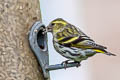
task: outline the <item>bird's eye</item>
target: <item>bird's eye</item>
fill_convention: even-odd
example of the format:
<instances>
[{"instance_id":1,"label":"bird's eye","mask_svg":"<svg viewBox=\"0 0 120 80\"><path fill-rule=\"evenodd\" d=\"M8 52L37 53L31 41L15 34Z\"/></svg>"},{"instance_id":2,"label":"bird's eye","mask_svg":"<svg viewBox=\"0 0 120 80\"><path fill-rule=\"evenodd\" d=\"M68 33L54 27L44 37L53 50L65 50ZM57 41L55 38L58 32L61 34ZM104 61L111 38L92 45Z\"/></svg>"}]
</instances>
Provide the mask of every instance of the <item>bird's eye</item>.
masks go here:
<instances>
[{"instance_id":1,"label":"bird's eye","mask_svg":"<svg viewBox=\"0 0 120 80\"><path fill-rule=\"evenodd\" d=\"M54 26L55 24L56 23L52 23L51 26Z\"/></svg>"}]
</instances>

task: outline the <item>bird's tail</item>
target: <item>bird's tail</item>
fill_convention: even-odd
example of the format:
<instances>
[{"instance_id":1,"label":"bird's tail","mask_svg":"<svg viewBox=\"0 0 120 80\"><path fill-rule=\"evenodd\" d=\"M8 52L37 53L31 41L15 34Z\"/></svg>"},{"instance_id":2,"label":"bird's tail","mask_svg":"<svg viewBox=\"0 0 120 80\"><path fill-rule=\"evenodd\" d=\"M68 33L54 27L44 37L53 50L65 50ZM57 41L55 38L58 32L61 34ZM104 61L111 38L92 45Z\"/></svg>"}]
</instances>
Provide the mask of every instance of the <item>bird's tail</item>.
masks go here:
<instances>
[{"instance_id":1,"label":"bird's tail","mask_svg":"<svg viewBox=\"0 0 120 80\"><path fill-rule=\"evenodd\" d=\"M115 56L117 55L109 52L105 52L106 55L111 56Z\"/></svg>"},{"instance_id":2,"label":"bird's tail","mask_svg":"<svg viewBox=\"0 0 120 80\"><path fill-rule=\"evenodd\" d=\"M116 56L116 54L111 53L103 49L95 49L93 50L97 52L95 53L101 53L111 56Z\"/></svg>"}]
</instances>

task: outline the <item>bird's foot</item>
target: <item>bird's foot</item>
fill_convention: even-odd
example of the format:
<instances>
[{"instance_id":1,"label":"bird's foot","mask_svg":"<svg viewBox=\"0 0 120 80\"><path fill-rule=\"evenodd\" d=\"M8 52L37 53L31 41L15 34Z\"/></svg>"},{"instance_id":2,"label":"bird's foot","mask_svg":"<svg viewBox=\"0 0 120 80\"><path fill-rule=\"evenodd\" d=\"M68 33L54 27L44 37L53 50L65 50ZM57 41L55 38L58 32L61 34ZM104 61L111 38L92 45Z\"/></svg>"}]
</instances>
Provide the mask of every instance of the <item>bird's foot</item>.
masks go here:
<instances>
[{"instance_id":1,"label":"bird's foot","mask_svg":"<svg viewBox=\"0 0 120 80\"><path fill-rule=\"evenodd\" d=\"M81 66L80 62L75 61L74 63L77 63L76 67L79 68L77 67Z\"/></svg>"},{"instance_id":2,"label":"bird's foot","mask_svg":"<svg viewBox=\"0 0 120 80\"><path fill-rule=\"evenodd\" d=\"M65 70L67 68L67 64L76 63L77 64L76 67L79 68L77 67L81 66L80 62L76 61L72 62L71 60L66 60L67 61L63 61L61 64L64 66Z\"/></svg>"},{"instance_id":3,"label":"bird's foot","mask_svg":"<svg viewBox=\"0 0 120 80\"><path fill-rule=\"evenodd\" d=\"M67 64L68 64L70 60L65 60L67 61L63 61L61 64L64 66L65 70L67 68Z\"/></svg>"}]
</instances>

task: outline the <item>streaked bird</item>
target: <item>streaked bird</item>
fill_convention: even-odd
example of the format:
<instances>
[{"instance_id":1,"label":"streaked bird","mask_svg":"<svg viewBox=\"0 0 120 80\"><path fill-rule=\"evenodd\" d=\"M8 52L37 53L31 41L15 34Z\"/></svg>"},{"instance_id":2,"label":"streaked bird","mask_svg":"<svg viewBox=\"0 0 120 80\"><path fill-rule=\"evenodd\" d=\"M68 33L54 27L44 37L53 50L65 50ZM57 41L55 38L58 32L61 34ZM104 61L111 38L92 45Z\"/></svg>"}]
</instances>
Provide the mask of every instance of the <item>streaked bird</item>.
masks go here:
<instances>
[{"instance_id":1,"label":"streaked bird","mask_svg":"<svg viewBox=\"0 0 120 80\"><path fill-rule=\"evenodd\" d=\"M111 53L105 50L108 48L104 46L98 44L88 36L79 29L73 25L69 23L61 18L58 18L54 20L48 25L47 30L47 32L51 32L53 36L53 43L55 50L63 56L67 58L69 60L71 60L75 62L79 63L83 60L85 60L89 57L92 57L93 55L101 53L101 54L105 54L111 56L116 56L116 55ZM65 61L65 63L68 63L68 61Z\"/></svg>"}]
</instances>

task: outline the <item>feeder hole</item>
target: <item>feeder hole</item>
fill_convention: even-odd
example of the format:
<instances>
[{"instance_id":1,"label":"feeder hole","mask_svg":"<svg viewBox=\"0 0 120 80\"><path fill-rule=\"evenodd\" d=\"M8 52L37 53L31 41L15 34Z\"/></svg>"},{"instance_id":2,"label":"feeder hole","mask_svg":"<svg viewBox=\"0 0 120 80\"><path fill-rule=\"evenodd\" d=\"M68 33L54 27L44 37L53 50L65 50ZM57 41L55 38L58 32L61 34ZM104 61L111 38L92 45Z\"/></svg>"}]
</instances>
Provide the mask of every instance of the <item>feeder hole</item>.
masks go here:
<instances>
[{"instance_id":1,"label":"feeder hole","mask_svg":"<svg viewBox=\"0 0 120 80\"><path fill-rule=\"evenodd\" d=\"M44 50L42 49L45 49L45 42L43 41L47 41L45 39L45 34L43 34L44 31L42 30L46 27L42 26L40 27L44 27L40 29L37 35L37 39L38 45L40 48L40 49Z\"/></svg>"}]
</instances>

